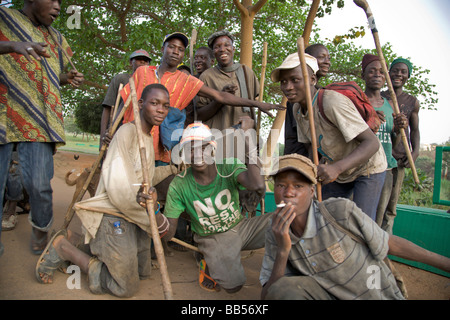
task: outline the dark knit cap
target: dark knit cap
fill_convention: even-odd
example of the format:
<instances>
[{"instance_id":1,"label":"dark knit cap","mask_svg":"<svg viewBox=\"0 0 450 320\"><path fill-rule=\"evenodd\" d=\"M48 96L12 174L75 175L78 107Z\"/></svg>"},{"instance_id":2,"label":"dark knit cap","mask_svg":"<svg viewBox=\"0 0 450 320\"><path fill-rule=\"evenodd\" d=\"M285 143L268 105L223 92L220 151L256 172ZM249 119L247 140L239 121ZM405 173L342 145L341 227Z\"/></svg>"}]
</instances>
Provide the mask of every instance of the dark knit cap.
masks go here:
<instances>
[{"instance_id":1,"label":"dark knit cap","mask_svg":"<svg viewBox=\"0 0 450 320\"><path fill-rule=\"evenodd\" d=\"M362 72L364 73L365 70L367 66L371 63L375 61L380 61L380 60L379 56L371 54L365 54L362 60Z\"/></svg>"}]
</instances>

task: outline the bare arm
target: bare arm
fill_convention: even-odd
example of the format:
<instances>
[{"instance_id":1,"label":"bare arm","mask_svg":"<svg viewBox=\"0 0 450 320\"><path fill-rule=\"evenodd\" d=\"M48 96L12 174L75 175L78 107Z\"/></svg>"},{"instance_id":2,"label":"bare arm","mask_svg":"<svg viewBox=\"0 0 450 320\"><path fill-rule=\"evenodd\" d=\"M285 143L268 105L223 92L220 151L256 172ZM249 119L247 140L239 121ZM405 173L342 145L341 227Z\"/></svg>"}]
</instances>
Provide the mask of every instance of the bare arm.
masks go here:
<instances>
[{"instance_id":1,"label":"bare arm","mask_svg":"<svg viewBox=\"0 0 450 320\"><path fill-rule=\"evenodd\" d=\"M429 265L440 269L447 272L450 272L450 259L446 257L432 252L420 247L409 241L400 237L390 235L388 244L389 246L389 250L388 254L396 256L402 258L418 262L424 263Z\"/></svg>"},{"instance_id":2,"label":"bare arm","mask_svg":"<svg viewBox=\"0 0 450 320\"><path fill-rule=\"evenodd\" d=\"M223 104L216 101L217 100L212 100L209 104L200 108L197 108L197 113L198 119L202 121L206 121L212 118L220 109L223 105ZM222 89L223 92L227 92L233 95L234 95L236 90L237 90L237 85L229 84Z\"/></svg>"},{"instance_id":3,"label":"bare arm","mask_svg":"<svg viewBox=\"0 0 450 320\"><path fill-rule=\"evenodd\" d=\"M264 177L261 174L261 170L259 164L257 152L256 136L251 136L251 134L245 136L245 154L247 155L246 162L248 170L243 172L238 175L237 181L248 190L259 191L262 195L265 191ZM240 118L241 127L244 132L254 133L250 131L254 129L255 121L248 116L244 116Z\"/></svg>"},{"instance_id":4,"label":"bare arm","mask_svg":"<svg viewBox=\"0 0 450 320\"><path fill-rule=\"evenodd\" d=\"M414 161L416 160L419 155L420 147L420 141L419 120L419 115L420 105L418 100L416 100L416 104L414 110L411 115L409 124L410 126L410 140L412 148L412 157ZM406 167L410 167L409 163Z\"/></svg>"},{"instance_id":5,"label":"bare arm","mask_svg":"<svg viewBox=\"0 0 450 320\"><path fill-rule=\"evenodd\" d=\"M317 176L321 179L322 183L325 184L330 183L336 180L339 175L347 170L358 166L366 162L376 153L380 146L378 139L369 127L355 138L360 144L346 157L342 159L331 164L320 164L318 167L318 172Z\"/></svg>"},{"instance_id":6,"label":"bare arm","mask_svg":"<svg viewBox=\"0 0 450 320\"><path fill-rule=\"evenodd\" d=\"M245 99L231 94L227 92L218 91L207 86L203 85L197 95L208 98L216 101L221 104L236 106L242 106L255 107L272 117L274 116L268 111L272 109L280 110L284 110L286 107L279 105L274 105L254 100Z\"/></svg>"},{"instance_id":7,"label":"bare arm","mask_svg":"<svg viewBox=\"0 0 450 320\"><path fill-rule=\"evenodd\" d=\"M143 192L143 188L142 185L136 196L136 200L143 208L147 209L146 200L152 199L154 204L153 212L148 212L149 214L153 214L157 212L155 216L157 227L164 226L166 219L169 223L169 227L168 231L164 234L163 239L170 240L175 234L177 227L178 222L178 218L165 218L162 213L158 209L157 196L156 189L152 187L150 190L150 194Z\"/></svg>"}]
</instances>

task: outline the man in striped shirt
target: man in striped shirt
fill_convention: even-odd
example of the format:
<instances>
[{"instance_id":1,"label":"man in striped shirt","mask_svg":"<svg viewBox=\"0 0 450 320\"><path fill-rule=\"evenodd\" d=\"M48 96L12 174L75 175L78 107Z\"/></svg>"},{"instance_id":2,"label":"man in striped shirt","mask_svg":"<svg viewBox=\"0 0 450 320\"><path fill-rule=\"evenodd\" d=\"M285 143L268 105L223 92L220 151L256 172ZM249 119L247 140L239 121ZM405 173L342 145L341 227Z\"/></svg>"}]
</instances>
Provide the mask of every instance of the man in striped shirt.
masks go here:
<instances>
[{"instance_id":1,"label":"man in striped shirt","mask_svg":"<svg viewBox=\"0 0 450 320\"><path fill-rule=\"evenodd\" d=\"M415 261L423 262L446 271L450 271L450 259L423 249L404 239L387 233L357 207L352 201L342 198L331 198L320 203L313 200L317 171L315 165L308 159L300 155L293 154L280 157L276 164L278 170L271 173L274 178L274 194L277 205L284 202L285 206L276 210L272 218L271 228L267 229L265 251L260 277L263 299L314 299L318 300L337 299L404 299L388 266L384 260L388 254ZM333 220L345 230L339 229L331 222ZM332 218L326 217L325 208ZM361 238L361 242L353 240Z\"/></svg>"}]
</instances>

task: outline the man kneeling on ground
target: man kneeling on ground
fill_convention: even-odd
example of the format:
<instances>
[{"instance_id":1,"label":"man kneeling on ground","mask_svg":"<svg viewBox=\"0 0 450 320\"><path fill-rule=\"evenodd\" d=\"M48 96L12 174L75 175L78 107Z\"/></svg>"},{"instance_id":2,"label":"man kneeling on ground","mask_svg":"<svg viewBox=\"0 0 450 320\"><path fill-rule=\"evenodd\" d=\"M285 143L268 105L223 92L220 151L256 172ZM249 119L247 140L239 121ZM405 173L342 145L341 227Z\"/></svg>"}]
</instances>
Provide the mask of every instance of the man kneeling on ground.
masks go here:
<instances>
[{"instance_id":1,"label":"man kneeling on ground","mask_svg":"<svg viewBox=\"0 0 450 320\"><path fill-rule=\"evenodd\" d=\"M271 228L267 229L265 251L260 277L263 299L310 299L317 300L340 299L404 299L388 266L385 262L386 255L394 255L405 259L422 262L449 272L450 268L450 259L426 250L402 238L389 234L383 230L351 201L343 198L331 198L320 203L313 200L317 173L315 165L308 159L295 154L279 157L277 165L278 170L271 173L274 178L274 195L276 204L285 203L284 207L276 210L272 216ZM379 277L373 283L369 277Z\"/></svg>"},{"instance_id":2,"label":"man kneeling on ground","mask_svg":"<svg viewBox=\"0 0 450 320\"><path fill-rule=\"evenodd\" d=\"M74 240L70 233L63 229L57 232L45 249L36 266L36 277L40 283L53 283L53 272L63 265L64 261L71 261L89 276L89 289L95 294L108 293L121 297L129 297L135 294L139 287L139 280L150 277L151 267L150 246L151 246L149 217L146 211L135 202L139 184L143 181L142 167L137 134L137 130L143 130L150 180L157 184L156 178L163 179L171 173L169 166L155 168L153 139L150 133L154 126L159 126L167 115L169 108L169 94L166 88L160 84L152 84L145 88L139 101L141 122L141 128L136 128L134 121L121 126L112 140L102 167L100 183L95 197L76 203L75 209L83 225L92 256L80 250L72 244ZM161 235L168 230L160 229Z\"/></svg>"}]
</instances>

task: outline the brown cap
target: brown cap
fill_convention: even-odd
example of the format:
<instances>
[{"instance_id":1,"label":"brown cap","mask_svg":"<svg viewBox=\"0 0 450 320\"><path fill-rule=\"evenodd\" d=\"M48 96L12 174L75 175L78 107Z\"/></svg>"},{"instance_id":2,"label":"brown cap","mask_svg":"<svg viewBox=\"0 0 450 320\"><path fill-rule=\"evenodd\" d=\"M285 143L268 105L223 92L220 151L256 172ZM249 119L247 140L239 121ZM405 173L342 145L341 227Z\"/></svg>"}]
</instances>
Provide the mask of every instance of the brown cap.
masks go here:
<instances>
[{"instance_id":1,"label":"brown cap","mask_svg":"<svg viewBox=\"0 0 450 320\"><path fill-rule=\"evenodd\" d=\"M288 154L290 155L285 155L277 158L274 163L273 170L269 175L274 176L282 172L289 170L294 170L305 176L309 180L314 184L318 183L316 179L317 173L317 169L313 162L309 159L305 157L298 154Z\"/></svg>"}]
</instances>

